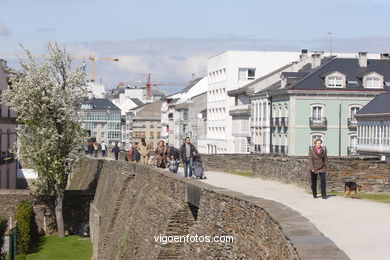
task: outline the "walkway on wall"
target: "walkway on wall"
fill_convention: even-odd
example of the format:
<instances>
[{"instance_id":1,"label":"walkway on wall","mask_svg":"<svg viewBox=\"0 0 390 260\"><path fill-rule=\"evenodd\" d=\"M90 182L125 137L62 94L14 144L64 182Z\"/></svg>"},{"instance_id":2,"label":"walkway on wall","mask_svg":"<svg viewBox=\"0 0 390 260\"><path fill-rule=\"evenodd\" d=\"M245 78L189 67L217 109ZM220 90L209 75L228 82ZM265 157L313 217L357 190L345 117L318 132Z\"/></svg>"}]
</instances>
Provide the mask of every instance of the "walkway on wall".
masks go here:
<instances>
[{"instance_id":1,"label":"walkway on wall","mask_svg":"<svg viewBox=\"0 0 390 260\"><path fill-rule=\"evenodd\" d=\"M349 199L342 197L333 196L324 201L322 198L315 199L304 190L296 186L272 181L268 181L257 178L252 178L231 174L212 171L206 172L208 179L202 181L215 186L224 188L243 193L244 194L276 201L286 205L295 210L308 219L327 237L334 241L336 245L346 253L352 260L359 259L365 260L374 259L390 259L390 204L380 203L357 199Z\"/></svg>"}]
</instances>

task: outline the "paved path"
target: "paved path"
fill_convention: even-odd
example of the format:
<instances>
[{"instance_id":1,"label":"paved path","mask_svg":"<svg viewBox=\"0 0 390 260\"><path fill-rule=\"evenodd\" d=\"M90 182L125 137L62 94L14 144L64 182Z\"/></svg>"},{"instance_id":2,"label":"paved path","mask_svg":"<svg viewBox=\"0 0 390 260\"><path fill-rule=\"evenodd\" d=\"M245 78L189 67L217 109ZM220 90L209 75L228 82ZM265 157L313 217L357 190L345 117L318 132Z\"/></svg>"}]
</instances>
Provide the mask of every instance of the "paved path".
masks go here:
<instances>
[{"instance_id":1,"label":"paved path","mask_svg":"<svg viewBox=\"0 0 390 260\"><path fill-rule=\"evenodd\" d=\"M332 196L326 200L320 198L315 199L304 190L296 186L272 181L268 181L257 178L252 178L231 174L212 171L205 172L208 179L202 181L209 184L239 192L250 196L259 197L279 202L286 205L295 210L308 219L326 236L335 242L337 246L341 249L352 259L370 260L371 259L379 260L390 259L390 204L379 203L363 200Z\"/></svg>"}]
</instances>

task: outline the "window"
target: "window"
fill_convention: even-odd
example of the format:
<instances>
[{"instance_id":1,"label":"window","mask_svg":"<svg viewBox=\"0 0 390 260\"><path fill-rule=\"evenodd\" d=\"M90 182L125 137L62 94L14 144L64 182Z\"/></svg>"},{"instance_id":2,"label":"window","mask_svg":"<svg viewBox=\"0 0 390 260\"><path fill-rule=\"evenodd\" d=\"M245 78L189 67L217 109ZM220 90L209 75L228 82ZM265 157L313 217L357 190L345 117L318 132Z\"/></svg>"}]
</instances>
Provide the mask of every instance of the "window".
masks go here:
<instances>
[{"instance_id":1,"label":"window","mask_svg":"<svg viewBox=\"0 0 390 260\"><path fill-rule=\"evenodd\" d=\"M354 106L350 108L350 117L353 118L357 112L362 108L360 107Z\"/></svg>"},{"instance_id":2,"label":"window","mask_svg":"<svg viewBox=\"0 0 390 260\"><path fill-rule=\"evenodd\" d=\"M367 77L366 80L366 87L369 88L381 88L380 85L380 78L374 77Z\"/></svg>"},{"instance_id":3,"label":"window","mask_svg":"<svg viewBox=\"0 0 390 260\"><path fill-rule=\"evenodd\" d=\"M161 138L161 133L159 132L157 132L157 138Z\"/></svg>"},{"instance_id":4,"label":"window","mask_svg":"<svg viewBox=\"0 0 390 260\"><path fill-rule=\"evenodd\" d=\"M358 142L357 141L357 136L355 135L351 136L350 137L350 145L352 148L356 148Z\"/></svg>"},{"instance_id":5,"label":"window","mask_svg":"<svg viewBox=\"0 0 390 260\"><path fill-rule=\"evenodd\" d=\"M105 132L101 132L101 138L104 138L105 136Z\"/></svg>"},{"instance_id":6,"label":"window","mask_svg":"<svg viewBox=\"0 0 390 260\"><path fill-rule=\"evenodd\" d=\"M311 135L311 146L315 145L314 144L314 140L318 139L322 139L320 140L324 141L323 138L324 135L320 133L315 133Z\"/></svg>"},{"instance_id":7,"label":"window","mask_svg":"<svg viewBox=\"0 0 390 260\"><path fill-rule=\"evenodd\" d=\"M239 68L238 75L238 79L241 80L251 80L255 79L255 68Z\"/></svg>"},{"instance_id":8,"label":"window","mask_svg":"<svg viewBox=\"0 0 390 260\"><path fill-rule=\"evenodd\" d=\"M312 109L312 117L314 122L317 121L321 122L322 115L323 109L323 107L321 106L313 106Z\"/></svg>"},{"instance_id":9,"label":"window","mask_svg":"<svg viewBox=\"0 0 390 260\"><path fill-rule=\"evenodd\" d=\"M344 84L343 83L343 78L339 76L330 76L328 79L328 87L331 88L342 88Z\"/></svg>"},{"instance_id":10,"label":"window","mask_svg":"<svg viewBox=\"0 0 390 260\"><path fill-rule=\"evenodd\" d=\"M152 137L154 137L154 132L150 132L150 137L154 138Z\"/></svg>"}]
</instances>

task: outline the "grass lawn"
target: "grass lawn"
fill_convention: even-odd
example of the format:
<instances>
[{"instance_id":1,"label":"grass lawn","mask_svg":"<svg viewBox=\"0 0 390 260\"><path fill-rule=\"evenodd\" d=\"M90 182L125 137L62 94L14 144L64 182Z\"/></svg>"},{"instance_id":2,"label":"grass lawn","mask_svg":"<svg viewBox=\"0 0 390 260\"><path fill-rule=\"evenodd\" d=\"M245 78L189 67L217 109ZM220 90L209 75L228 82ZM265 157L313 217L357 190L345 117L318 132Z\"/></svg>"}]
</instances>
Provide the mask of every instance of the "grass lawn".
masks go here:
<instances>
[{"instance_id":1,"label":"grass lawn","mask_svg":"<svg viewBox=\"0 0 390 260\"><path fill-rule=\"evenodd\" d=\"M224 170L223 172L234 174L248 177L253 177L254 173L253 175L253 172L246 171L230 170Z\"/></svg>"},{"instance_id":2,"label":"grass lawn","mask_svg":"<svg viewBox=\"0 0 390 260\"><path fill-rule=\"evenodd\" d=\"M358 192L357 197L359 199L365 199L374 201L379 202L386 203L390 203L390 194L374 194L364 193ZM344 196L344 193L342 192L329 192L330 195ZM354 195L353 193L352 198Z\"/></svg>"},{"instance_id":3,"label":"grass lawn","mask_svg":"<svg viewBox=\"0 0 390 260\"><path fill-rule=\"evenodd\" d=\"M29 260L87 260L91 259L92 255L92 244L89 238L85 238L73 235L60 239L55 235L51 236L40 237L38 241L35 242L26 258L24 256L18 255L15 260L20 260L24 259Z\"/></svg>"}]
</instances>

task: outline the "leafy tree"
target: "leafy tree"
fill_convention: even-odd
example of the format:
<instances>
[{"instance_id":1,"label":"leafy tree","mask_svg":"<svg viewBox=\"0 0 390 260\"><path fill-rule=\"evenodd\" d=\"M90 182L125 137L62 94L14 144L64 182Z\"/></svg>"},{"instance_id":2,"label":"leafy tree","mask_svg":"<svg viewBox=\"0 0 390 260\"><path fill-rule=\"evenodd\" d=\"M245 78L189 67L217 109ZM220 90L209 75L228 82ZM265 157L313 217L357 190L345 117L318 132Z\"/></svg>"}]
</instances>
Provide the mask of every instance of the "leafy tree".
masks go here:
<instances>
[{"instance_id":1,"label":"leafy tree","mask_svg":"<svg viewBox=\"0 0 390 260\"><path fill-rule=\"evenodd\" d=\"M19 156L38 172L38 178L35 184L37 194L55 196L55 211L58 237L64 237L64 231L63 212L62 208L64 193L69 176L74 169L79 158L78 148L82 145L84 135L77 112L77 107L86 95L85 84L85 75L80 67L72 68L70 57L65 49L61 49L55 44L48 44L48 55L40 59L34 58L29 51L25 49L27 59L20 59L21 70L16 72L10 81L10 87L2 95L3 101L17 112L18 128L18 140L17 145Z\"/></svg>"}]
</instances>

